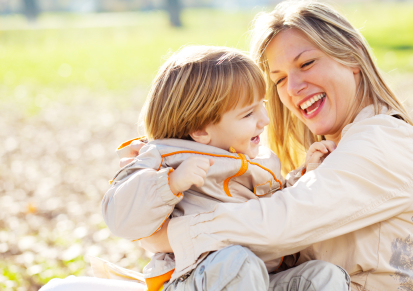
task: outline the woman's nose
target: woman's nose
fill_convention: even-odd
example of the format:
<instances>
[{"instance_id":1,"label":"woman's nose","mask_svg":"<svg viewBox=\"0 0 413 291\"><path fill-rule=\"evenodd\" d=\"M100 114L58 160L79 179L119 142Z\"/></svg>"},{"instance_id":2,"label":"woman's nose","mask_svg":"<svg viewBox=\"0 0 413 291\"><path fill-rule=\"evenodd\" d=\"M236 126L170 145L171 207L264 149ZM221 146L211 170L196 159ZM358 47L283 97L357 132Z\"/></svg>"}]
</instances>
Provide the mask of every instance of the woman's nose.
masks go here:
<instances>
[{"instance_id":1,"label":"woman's nose","mask_svg":"<svg viewBox=\"0 0 413 291\"><path fill-rule=\"evenodd\" d=\"M289 95L290 96L298 96L302 90L306 88L307 86L307 84L299 74L290 73L287 79L287 92Z\"/></svg>"}]
</instances>

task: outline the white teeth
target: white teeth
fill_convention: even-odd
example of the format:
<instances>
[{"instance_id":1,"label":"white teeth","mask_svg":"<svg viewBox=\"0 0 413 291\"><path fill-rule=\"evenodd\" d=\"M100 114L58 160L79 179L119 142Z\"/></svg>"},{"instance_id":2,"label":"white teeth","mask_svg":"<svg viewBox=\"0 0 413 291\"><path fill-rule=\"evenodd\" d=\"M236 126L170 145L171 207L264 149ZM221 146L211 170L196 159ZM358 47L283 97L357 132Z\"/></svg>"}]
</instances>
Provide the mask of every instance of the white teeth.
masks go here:
<instances>
[{"instance_id":1,"label":"white teeth","mask_svg":"<svg viewBox=\"0 0 413 291\"><path fill-rule=\"evenodd\" d=\"M319 94L314 96L309 100L305 102L300 105L301 109L304 110L313 104L317 101L323 98L324 96L325 98L325 93L321 93ZM315 110L310 111L312 112ZM308 112L307 114L309 114Z\"/></svg>"}]
</instances>

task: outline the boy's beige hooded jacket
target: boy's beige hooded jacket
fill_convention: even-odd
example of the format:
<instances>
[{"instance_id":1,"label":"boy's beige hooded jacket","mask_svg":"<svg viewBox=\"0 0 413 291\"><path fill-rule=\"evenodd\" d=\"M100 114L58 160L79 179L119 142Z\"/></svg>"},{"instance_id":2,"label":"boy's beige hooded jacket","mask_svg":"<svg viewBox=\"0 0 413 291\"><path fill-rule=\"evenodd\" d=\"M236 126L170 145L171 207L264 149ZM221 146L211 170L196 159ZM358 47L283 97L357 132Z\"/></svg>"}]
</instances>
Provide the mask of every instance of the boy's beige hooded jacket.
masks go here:
<instances>
[{"instance_id":1,"label":"boy's beige hooded jacket","mask_svg":"<svg viewBox=\"0 0 413 291\"><path fill-rule=\"evenodd\" d=\"M202 213L213 211L218 203L242 203L251 199L257 200L258 198L269 197L275 192L287 186L291 186L301 175L301 169L292 172L286 181L281 174L281 166L278 157L266 147L260 147L258 156L251 160L247 156L191 141L178 139L164 139L150 142L141 149L139 155L134 162L121 169L116 175L102 201L102 211L105 221L109 228L115 235L131 240L138 240L150 236L162 227L162 225L168 217L177 217ZM208 170L204 185L200 187L194 186L183 193L175 194L171 192L169 185L169 174L185 160L193 156L201 156L214 159L214 164ZM144 277L149 278L156 277L175 269L174 255L156 254L149 265L144 270ZM189 268L176 270L172 277L174 279L195 267L200 262L205 258L208 253L204 253L197 258ZM281 262L281 257L268 260L264 257L264 261L269 271L275 271ZM118 152L122 157L122 147Z\"/></svg>"}]
</instances>

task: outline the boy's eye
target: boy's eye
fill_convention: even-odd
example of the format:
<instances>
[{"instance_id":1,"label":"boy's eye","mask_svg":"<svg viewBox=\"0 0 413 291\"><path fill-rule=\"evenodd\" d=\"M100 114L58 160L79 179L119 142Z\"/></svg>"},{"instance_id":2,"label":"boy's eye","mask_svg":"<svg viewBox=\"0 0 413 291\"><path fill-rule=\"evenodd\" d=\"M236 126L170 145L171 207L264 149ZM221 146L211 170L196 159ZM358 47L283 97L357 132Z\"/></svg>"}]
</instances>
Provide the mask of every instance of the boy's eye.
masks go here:
<instances>
[{"instance_id":1,"label":"boy's eye","mask_svg":"<svg viewBox=\"0 0 413 291\"><path fill-rule=\"evenodd\" d=\"M252 115L253 112L251 110L251 112L244 116L244 118L246 118Z\"/></svg>"}]
</instances>

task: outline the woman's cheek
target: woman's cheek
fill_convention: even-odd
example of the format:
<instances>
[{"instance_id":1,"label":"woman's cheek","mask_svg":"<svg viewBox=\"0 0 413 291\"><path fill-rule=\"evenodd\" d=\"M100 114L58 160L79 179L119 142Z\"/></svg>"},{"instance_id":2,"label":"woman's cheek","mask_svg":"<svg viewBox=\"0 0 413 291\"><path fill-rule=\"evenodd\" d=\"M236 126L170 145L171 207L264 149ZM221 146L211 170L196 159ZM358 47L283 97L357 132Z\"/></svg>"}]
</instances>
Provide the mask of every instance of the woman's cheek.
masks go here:
<instances>
[{"instance_id":1,"label":"woman's cheek","mask_svg":"<svg viewBox=\"0 0 413 291\"><path fill-rule=\"evenodd\" d=\"M284 106L286 106L288 110L295 114L295 115L299 115L299 112L297 108L292 101L292 100L289 96L288 98L288 94L285 93L280 90L279 95L279 97Z\"/></svg>"},{"instance_id":2,"label":"woman's cheek","mask_svg":"<svg viewBox=\"0 0 413 291\"><path fill-rule=\"evenodd\" d=\"M280 99L283 104L289 109L290 109L289 104L288 106L288 101L286 97L287 96L284 91L285 90L279 89L277 87L277 92Z\"/></svg>"}]
</instances>

